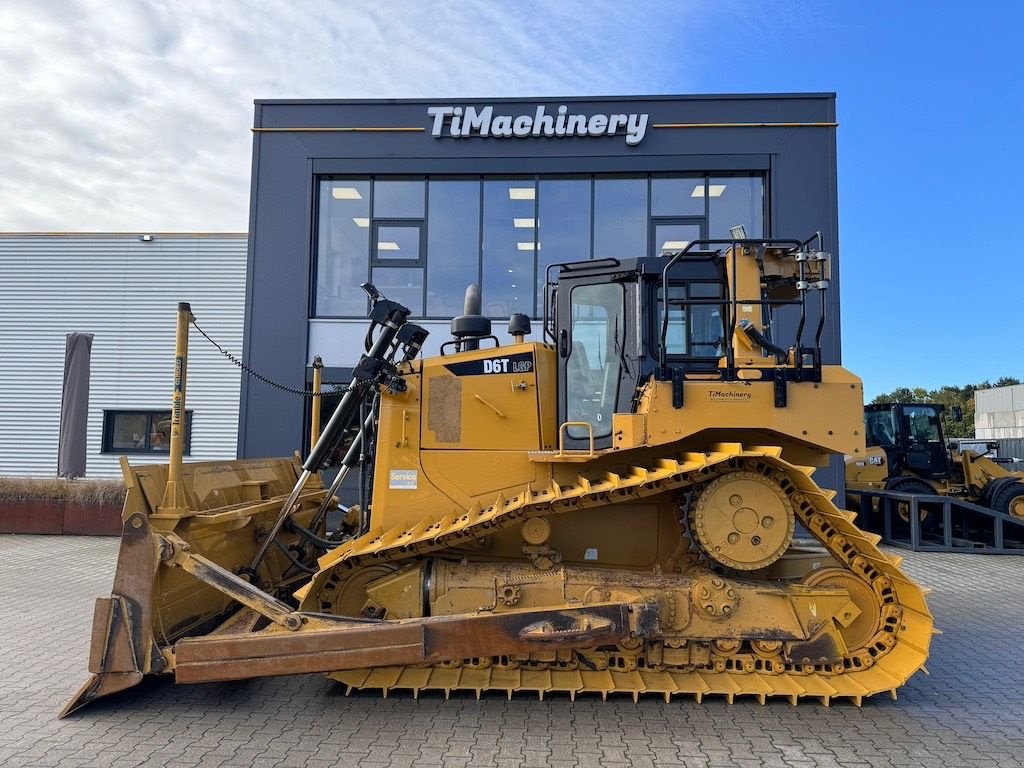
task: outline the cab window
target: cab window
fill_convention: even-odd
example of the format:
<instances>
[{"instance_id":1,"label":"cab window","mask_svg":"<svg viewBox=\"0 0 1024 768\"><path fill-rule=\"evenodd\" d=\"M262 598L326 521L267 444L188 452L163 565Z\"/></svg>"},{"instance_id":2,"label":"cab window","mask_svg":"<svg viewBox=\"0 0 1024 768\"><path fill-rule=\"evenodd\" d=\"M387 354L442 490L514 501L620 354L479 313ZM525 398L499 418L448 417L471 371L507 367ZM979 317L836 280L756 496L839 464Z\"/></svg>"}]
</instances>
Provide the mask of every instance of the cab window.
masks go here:
<instances>
[{"instance_id":1,"label":"cab window","mask_svg":"<svg viewBox=\"0 0 1024 768\"><path fill-rule=\"evenodd\" d=\"M690 282L685 284L670 285L667 291L668 313L668 323L665 345L667 355L716 358L723 354L725 333L723 304L707 300L722 299L722 286L716 282ZM659 298L659 305L656 317L658 338L660 339L663 301Z\"/></svg>"},{"instance_id":2,"label":"cab window","mask_svg":"<svg viewBox=\"0 0 1024 768\"><path fill-rule=\"evenodd\" d=\"M611 417L615 407L621 370L622 348L625 334L624 313L624 288L617 284L597 284L573 287L570 297L571 315L570 346L566 369L566 409L567 421L589 422L595 438L608 437L611 433ZM573 439L586 439L588 432L584 427L568 427L567 432Z\"/></svg>"},{"instance_id":3,"label":"cab window","mask_svg":"<svg viewBox=\"0 0 1024 768\"><path fill-rule=\"evenodd\" d=\"M896 431L892 411L887 409L878 411L865 411L865 418L866 443L868 447L887 446L895 446L895 437Z\"/></svg>"},{"instance_id":4,"label":"cab window","mask_svg":"<svg viewBox=\"0 0 1024 768\"><path fill-rule=\"evenodd\" d=\"M940 430L938 416L936 409L931 407L924 407L906 406L904 410L904 418L906 426L906 433L910 442L923 443L940 441Z\"/></svg>"}]
</instances>

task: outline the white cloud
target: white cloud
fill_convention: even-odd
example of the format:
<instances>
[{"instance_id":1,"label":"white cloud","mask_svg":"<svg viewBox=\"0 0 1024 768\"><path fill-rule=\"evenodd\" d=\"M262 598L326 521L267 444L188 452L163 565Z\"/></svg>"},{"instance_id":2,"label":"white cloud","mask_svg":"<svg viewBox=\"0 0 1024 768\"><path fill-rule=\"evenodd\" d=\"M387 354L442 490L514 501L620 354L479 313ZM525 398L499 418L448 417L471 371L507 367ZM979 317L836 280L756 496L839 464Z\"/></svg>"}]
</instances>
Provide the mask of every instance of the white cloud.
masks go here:
<instances>
[{"instance_id":1,"label":"white cloud","mask_svg":"<svg viewBox=\"0 0 1024 768\"><path fill-rule=\"evenodd\" d=\"M637 93L686 90L687 82L665 82L665 71L678 71L686 46L672 34L700 12L697 4L644 7L643 13L611 1L550 3L358 2L107 2L103 0L3 0L0 11L0 230L243 231L247 228L253 98L342 98L508 96Z\"/></svg>"}]
</instances>

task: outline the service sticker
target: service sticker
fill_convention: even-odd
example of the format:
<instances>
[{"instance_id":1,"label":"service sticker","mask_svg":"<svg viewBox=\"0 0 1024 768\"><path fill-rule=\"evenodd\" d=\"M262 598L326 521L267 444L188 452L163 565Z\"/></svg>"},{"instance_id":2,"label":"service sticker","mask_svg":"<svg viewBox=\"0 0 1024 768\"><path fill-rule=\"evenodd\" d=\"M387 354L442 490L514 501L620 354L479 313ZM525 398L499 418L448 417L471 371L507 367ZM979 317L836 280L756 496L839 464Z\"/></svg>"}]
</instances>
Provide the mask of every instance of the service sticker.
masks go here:
<instances>
[{"instance_id":1,"label":"service sticker","mask_svg":"<svg viewBox=\"0 0 1024 768\"><path fill-rule=\"evenodd\" d=\"M587 561L594 561L598 560L598 548L589 548L585 550L584 559Z\"/></svg>"},{"instance_id":2,"label":"service sticker","mask_svg":"<svg viewBox=\"0 0 1024 768\"><path fill-rule=\"evenodd\" d=\"M389 489L410 490L417 490L418 470L395 469L391 469L389 476Z\"/></svg>"}]
</instances>

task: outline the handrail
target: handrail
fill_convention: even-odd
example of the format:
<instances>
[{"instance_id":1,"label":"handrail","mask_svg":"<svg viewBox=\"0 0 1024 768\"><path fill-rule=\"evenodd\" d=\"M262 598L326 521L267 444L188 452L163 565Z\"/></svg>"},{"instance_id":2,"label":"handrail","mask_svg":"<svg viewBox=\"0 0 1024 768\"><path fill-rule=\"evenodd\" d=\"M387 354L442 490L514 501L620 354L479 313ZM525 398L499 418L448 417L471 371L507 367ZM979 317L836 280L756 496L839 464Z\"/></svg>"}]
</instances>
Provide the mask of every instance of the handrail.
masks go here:
<instances>
[{"instance_id":1,"label":"handrail","mask_svg":"<svg viewBox=\"0 0 1024 768\"><path fill-rule=\"evenodd\" d=\"M692 241L679 251L673 253L663 268L659 287L662 309L660 343L658 352L660 373L664 375L667 365L666 343L668 326L668 304L667 300L668 272L680 259L696 250L696 246L729 246L729 252L732 263L732 276L729 301L723 303L727 309L729 333L726 342L726 359L727 367L730 371L735 365L735 353L733 341L737 320L737 247L788 247L792 250L799 250L804 246L800 241L788 239L754 238L731 239L702 239ZM721 252L721 247L713 249L716 254Z\"/></svg>"},{"instance_id":2,"label":"handrail","mask_svg":"<svg viewBox=\"0 0 1024 768\"><path fill-rule=\"evenodd\" d=\"M590 457L596 455L594 447L595 443L594 436L593 427L589 422L581 421L566 421L559 426L559 447L558 456L575 455L584 455ZM566 432L568 427L584 427L587 429L589 438L589 448L585 454L582 449L565 449L565 444Z\"/></svg>"},{"instance_id":3,"label":"handrail","mask_svg":"<svg viewBox=\"0 0 1024 768\"><path fill-rule=\"evenodd\" d=\"M793 253L804 251L813 241L821 249L822 237L820 230L805 241L786 239L760 238L726 239L704 239L691 241L682 249L671 254L662 270L659 291L661 303L661 323L658 355L659 375L665 376L667 369L667 350L666 345L669 315L668 288L669 270L683 258L705 248L712 247L714 254L721 254L722 246L728 246L731 270L730 294L727 300L720 302L709 301L705 303L720 303L725 307L728 332L725 346L726 368L730 371L735 367L735 351L734 338L738 321L737 304L780 306L800 306L800 319L796 335L798 366L801 362L802 337L806 316L806 289L801 289L799 300L772 301L759 297L755 299L740 299L737 295L737 267L738 253L741 248L756 247L760 256L768 248L784 248ZM826 304L823 290L820 297L821 309L815 340L815 360L820 360L820 338L824 327ZM805 265L801 261L799 266L801 282L805 276ZM698 301L685 299L672 304L687 305Z\"/></svg>"}]
</instances>

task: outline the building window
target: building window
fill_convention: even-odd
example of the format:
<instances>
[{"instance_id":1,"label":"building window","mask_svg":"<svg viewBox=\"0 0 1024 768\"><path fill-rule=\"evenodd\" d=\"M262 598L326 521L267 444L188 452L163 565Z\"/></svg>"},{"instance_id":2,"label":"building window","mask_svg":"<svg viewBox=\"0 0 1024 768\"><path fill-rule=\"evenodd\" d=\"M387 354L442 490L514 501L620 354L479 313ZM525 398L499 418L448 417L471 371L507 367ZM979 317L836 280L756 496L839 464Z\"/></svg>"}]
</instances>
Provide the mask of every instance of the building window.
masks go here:
<instances>
[{"instance_id":1,"label":"building window","mask_svg":"<svg viewBox=\"0 0 1024 768\"><path fill-rule=\"evenodd\" d=\"M730 229L738 225L743 225L748 237L757 238L764 236L764 186L762 177L748 176L730 176L726 177L712 177L707 180L706 191L708 199L709 237L713 239L729 239Z\"/></svg>"},{"instance_id":2,"label":"building window","mask_svg":"<svg viewBox=\"0 0 1024 768\"><path fill-rule=\"evenodd\" d=\"M422 178L417 180L380 180L375 183L373 193L373 214L375 218L399 218L420 219L424 218L425 202L425 182Z\"/></svg>"},{"instance_id":3,"label":"building window","mask_svg":"<svg viewBox=\"0 0 1024 768\"><path fill-rule=\"evenodd\" d=\"M425 194L426 182L422 179L412 180L378 180L373 183L371 196L373 216L371 221L370 282L385 296L406 306L414 317L422 317L424 313L424 268L426 241L424 235Z\"/></svg>"},{"instance_id":4,"label":"building window","mask_svg":"<svg viewBox=\"0 0 1024 768\"><path fill-rule=\"evenodd\" d=\"M522 177L330 178L319 181L316 281L311 313L318 318L364 318L369 305L358 285L369 279L384 295L407 306L415 319L447 319L462 313L465 288L470 282L481 285L484 315L505 320L513 311L540 317L546 270L550 264L604 258L632 258L674 252L696 238L728 239L730 229L742 224L750 238L765 236L766 195L763 175L662 174L628 176Z\"/></svg>"},{"instance_id":5,"label":"building window","mask_svg":"<svg viewBox=\"0 0 1024 768\"><path fill-rule=\"evenodd\" d=\"M398 221L382 222L375 220L374 225L374 258L376 262L391 264L401 262L418 265L422 263L421 238L422 223Z\"/></svg>"},{"instance_id":6,"label":"building window","mask_svg":"<svg viewBox=\"0 0 1024 768\"><path fill-rule=\"evenodd\" d=\"M594 181L594 219L593 224L594 240L593 255L594 259L611 258L633 258L647 256L648 214L648 180L633 178L599 178Z\"/></svg>"},{"instance_id":7,"label":"building window","mask_svg":"<svg viewBox=\"0 0 1024 768\"><path fill-rule=\"evenodd\" d=\"M537 222L538 236L536 294L535 316L543 313L543 291L546 280L547 267L552 264L586 260L590 258L591 244L591 194L592 184L590 179L542 179L538 182L538 215Z\"/></svg>"},{"instance_id":8,"label":"building window","mask_svg":"<svg viewBox=\"0 0 1024 768\"><path fill-rule=\"evenodd\" d=\"M684 249L693 241L703 238L702 227L703 220L679 219L652 219L653 255L659 257L667 256Z\"/></svg>"},{"instance_id":9,"label":"building window","mask_svg":"<svg viewBox=\"0 0 1024 768\"><path fill-rule=\"evenodd\" d=\"M483 202L482 272L481 294L484 314L491 317L507 319L512 313L521 312L533 316L533 301L535 281L536 227L536 182L532 179L485 180Z\"/></svg>"},{"instance_id":10,"label":"building window","mask_svg":"<svg viewBox=\"0 0 1024 768\"><path fill-rule=\"evenodd\" d=\"M698 216L703 218L706 214L706 200L704 192L705 176L655 177L651 179L651 216L659 217Z\"/></svg>"},{"instance_id":11,"label":"building window","mask_svg":"<svg viewBox=\"0 0 1024 768\"><path fill-rule=\"evenodd\" d=\"M374 267L371 274L371 282L382 295L407 307L413 317L423 317L423 268L391 267L386 268Z\"/></svg>"},{"instance_id":12,"label":"building window","mask_svg":"<svg viewBox=\"0 0 1024 768\"><path fill-rule=\"evenodd\" d=\"M427 274L426 316L448 318L463 314L465 286L470 282L480 283L480 222L481 184L480 180L431 180L428 187Z\"/></svg>"},{"instance_id":13,"label":"building window","mask_svg":"<svg viewBox=\"0 0 1024 768\"><path fill-rule=\"evenodd\" d=\"M366 180L323 181L320 186L317 275L315 303L315 315L320 316L362 316L366 313L367 301L359 286L367 280L370 232L370 182Z\"/></svg>"},{"instance_id":14,"label":"building window","mask_svg":"<svg viewBox=\"0 0 1024 768\"><path fill-rule=\"evenodd\" d=\"M171 414L170 410L104 410L102 445L102 453L135 454L170 453ZM191 451L191 437L192 411L185 411L185 439L184 452L187 456Z\"/></svg>"}]
</instances>

